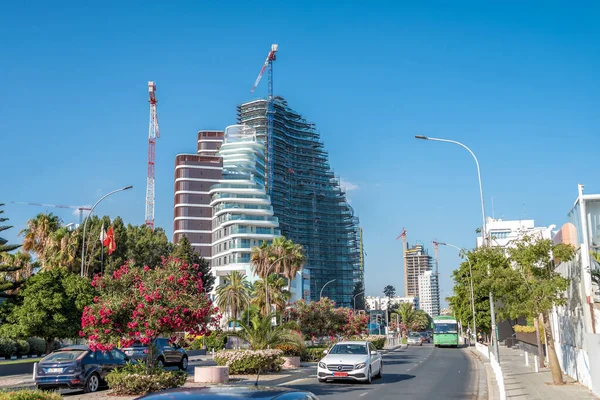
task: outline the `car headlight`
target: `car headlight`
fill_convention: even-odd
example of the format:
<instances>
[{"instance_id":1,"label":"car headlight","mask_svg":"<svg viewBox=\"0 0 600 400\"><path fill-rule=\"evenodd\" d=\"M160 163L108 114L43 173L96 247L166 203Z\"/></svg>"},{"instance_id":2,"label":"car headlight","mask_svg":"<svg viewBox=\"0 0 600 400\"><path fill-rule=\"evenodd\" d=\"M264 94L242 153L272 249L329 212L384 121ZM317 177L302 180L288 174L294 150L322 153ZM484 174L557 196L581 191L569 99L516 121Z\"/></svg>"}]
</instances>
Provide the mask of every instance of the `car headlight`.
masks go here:
<instances>
[{"instance_id":1,"label":"car headlight","mask_svg":"<svg viewBox=\"0 0 600 400\"><path fill-rule=\"evenodd\" d=\"M361 369L365 367L366 365L367 364L363 362L363 363L356 364L354 367L354 369Z\"/></svg>"},{"instance_id":2,"label":"car headlight","mask_svg":"<svg viewBox=\"0 0 600 400\"><path fill-rule=\"evenodd\" d=\"M318 364L320 368L325 369L327 369L326 364L322 362L318 362L320 363Z\"/></svg>"}]
</instances>

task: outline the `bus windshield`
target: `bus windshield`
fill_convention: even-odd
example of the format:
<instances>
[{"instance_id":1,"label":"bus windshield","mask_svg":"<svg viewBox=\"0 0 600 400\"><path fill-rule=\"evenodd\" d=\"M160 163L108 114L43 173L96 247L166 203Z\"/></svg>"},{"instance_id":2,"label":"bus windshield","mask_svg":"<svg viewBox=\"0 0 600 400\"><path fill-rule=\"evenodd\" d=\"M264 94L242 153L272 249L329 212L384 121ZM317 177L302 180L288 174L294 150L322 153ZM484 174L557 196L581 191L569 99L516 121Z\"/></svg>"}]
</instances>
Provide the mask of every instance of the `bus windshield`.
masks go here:
<instances>
[{"instance_id":1,"label":"bus windshield","mask_svg":"<svg viewBox=\"0 0 600 400\"><path fill-rule=\"evenodd\" d=\"M449 333L455 334L458 333L457 328L457 324L455 323L446 323L438 322L434 324L434 333L438 334Z\"/></svg>"}]
</instances>

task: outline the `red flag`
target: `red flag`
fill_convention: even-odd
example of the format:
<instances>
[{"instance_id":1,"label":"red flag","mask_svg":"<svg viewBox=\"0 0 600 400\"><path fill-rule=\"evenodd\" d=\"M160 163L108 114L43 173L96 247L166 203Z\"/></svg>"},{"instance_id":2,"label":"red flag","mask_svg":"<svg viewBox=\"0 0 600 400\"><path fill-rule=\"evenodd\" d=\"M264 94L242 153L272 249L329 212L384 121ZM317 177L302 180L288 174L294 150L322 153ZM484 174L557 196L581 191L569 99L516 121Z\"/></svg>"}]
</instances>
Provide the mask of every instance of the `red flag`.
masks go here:
<instances>
[{"instance_id":1,"label":"red flag","mask_svg":"<svg viewBox=\"0 0 600 400\"><path fill-rule=\"evenodd\" d=\"M116 244L115 240L114 231L112 227L110 227L103 242L103 246L108 247L108 255L109 255L116 250Z\"/></svg>"}]
</instances>

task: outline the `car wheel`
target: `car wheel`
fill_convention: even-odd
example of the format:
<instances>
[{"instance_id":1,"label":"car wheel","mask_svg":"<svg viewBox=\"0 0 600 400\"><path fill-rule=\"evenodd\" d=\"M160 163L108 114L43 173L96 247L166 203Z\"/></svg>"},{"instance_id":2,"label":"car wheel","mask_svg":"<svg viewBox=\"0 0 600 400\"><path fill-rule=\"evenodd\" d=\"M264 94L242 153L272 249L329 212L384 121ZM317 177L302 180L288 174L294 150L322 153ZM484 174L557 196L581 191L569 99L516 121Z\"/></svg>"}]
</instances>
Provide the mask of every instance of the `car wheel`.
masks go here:
<instances>
[{"instance_id":1,"label":"car wheel","mask_svg":"<svg viewBox=\"0 0 600 400\"><path fill-rule=\"evenodd\" d=\"M367 378L366 382L367 384L371 384L372 382L372 371L371 367L369 367L368 374L367 373Z\"/></svg>"},{"instance_id":2,"label":"car wheel","mask_svg":"<svg viewBox=\"0 0 600 400\"><path fill-rule=\"evenodd\" d=\"M179 367L179 369L184 371L187 370L188 366L188 357L186 356L184 356L181 361Z\"/></svg>"},{"instance_id":3,"label":"car wheel","mask_svg":"<svg viewBox=\"0 0 600 400\"><path fill-rule=\"evenodd\" d=\"M84 390L85 393L91 393L95 392L99 389L100 385L100 379L98 374L96 373L92 373L85 383Z\"/></svg>"},{"instance_id":4,"label":"car wheel","mask_svg":"<svg viewBox=\"0 0 600 400\"><path fill-rule=\"evenodd\" d=\"M376 378L380 379L382 378L383 370L383 363L381 362L379 370L377 375Z\"/></svg>"},{"instance_id":5,"label":"car wheel","mask_svg":"<svg viewBox=\"0 0 600 400\"><path fill-rule=\"evenodd\" d=\"M321 383L327 383L327 380L325 379L318 378L318 382Z\"/></svg>"}]
</instances>

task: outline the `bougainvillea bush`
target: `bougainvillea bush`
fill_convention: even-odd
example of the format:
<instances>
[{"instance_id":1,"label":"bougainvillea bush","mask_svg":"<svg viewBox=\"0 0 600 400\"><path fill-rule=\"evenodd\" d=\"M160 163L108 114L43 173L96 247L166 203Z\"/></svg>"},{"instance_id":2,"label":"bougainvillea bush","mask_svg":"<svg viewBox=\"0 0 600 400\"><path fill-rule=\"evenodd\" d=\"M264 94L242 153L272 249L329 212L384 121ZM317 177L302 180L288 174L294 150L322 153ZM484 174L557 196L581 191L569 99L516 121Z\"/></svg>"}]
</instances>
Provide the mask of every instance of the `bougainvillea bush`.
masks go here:
<instances>
[{"instance_id":1,"label":"bougainvillea bush","mask_svg":"<svg viewBox=\"0 0 600 400\"><path fill-rule=\"evenodd\" d=\"M198 265L190 265L182 260L168 257L163 259L162 263L154 268L126 263L111 275L96 275L91 283L99 292L92 305L85 307L82 317L82 329L79 336L87 337L91 349L108 350L116 346L127 347L138 341L148 346L157 337L173 337L174 333L184 331L193 335L204 335L209 325L217 324L219 317L217 311L204 291ZM152 371L153 355L152 345L148 347L148 371Z\"/></svg>"},{"instance_id":2,"label":"bougainvillea bush","mask_svg":"<svg viewBox=\"0 0 600 400\"><path fill-rule=\"evenodd\" d=\"M270 350L235 350L231 351L223 350L215 353L214 359L218 366L228 366L230 374L250 374L279 371L284 362L282 358L283 351L276 349Z\"/></svg>"}]
</instances>

